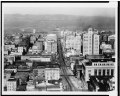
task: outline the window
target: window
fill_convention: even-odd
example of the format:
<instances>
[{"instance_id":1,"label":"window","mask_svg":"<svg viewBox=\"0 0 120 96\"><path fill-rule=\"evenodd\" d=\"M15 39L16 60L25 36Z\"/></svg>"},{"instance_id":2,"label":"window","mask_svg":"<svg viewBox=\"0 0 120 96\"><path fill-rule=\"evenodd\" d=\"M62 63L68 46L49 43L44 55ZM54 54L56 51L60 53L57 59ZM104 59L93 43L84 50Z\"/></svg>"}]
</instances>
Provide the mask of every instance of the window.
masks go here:
<instances>
[{"instance_id":1,"label":"window","mask_svg":"<svg viewBox=\"0 0 120 96\"><path fill-rule=\"evenodd\" d=\"M88 72L91 72L91 70L88 70Z\"/></svg>"},{"instance_id":2,"label":"window","mask_svg":"<svg viewBox=\"0 0 120 96\"><path fill-rule=\"evenodd\" d=\"M114 69L111 69L111 76L114 76Z\"/></svg>"},{"instance_id":3,"label":"window","mask_svg":"<svg viewBox=\"0 0 120 96\"><path fill-rule=\"evenodd\" d=\"M101 70L99 68L99 75L101 75Z\"/></svg>"},{"instance_id":4,"label":"window","mask_svg":"<svg viewBox=\"0 0 120 96\"><path fill-rule=\"evenodd\" d=\"M94 70L94 75L97 76L97 69Z\"/></svg>"},{"instance_id":5,"label":"window","mask_svg":"<svg viewBox=\"0 0 120 96\"><path fill-rule=\"evenodd\" d=\"M109 75L109 69L107 69L107 75Z\"/></svg>"},{"instance_id":6,"label":"window","mask_svg":"<svg viewBox=\"0 0 120 96\"><path fill-rule=\"evenodd\" d=\"M103 69L103 76L105 76L105 69Z\"/></svg>"}]
</instances>

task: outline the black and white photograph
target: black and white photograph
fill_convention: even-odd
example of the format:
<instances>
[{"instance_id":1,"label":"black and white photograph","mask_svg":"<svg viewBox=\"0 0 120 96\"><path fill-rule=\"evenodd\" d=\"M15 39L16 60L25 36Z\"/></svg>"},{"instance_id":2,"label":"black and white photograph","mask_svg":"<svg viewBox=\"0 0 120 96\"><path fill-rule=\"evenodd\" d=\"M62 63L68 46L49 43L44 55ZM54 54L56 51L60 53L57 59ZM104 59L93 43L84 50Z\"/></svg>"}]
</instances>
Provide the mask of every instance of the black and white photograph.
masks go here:
<instances>
[{"instance_id":1,"label":"black and white photograph","mask_svg":"<svg viewBox=\"0 0 120 96\"><path fill-rule=\"evenodd\" d=\"M45 94L106 94L110 96L117 96L117 61L117 26L117 2L112 2L112 1L108 3L73 3L65 2L59 3L35 2L31 3L27 2L15 2L11 3L3 2L2 5L2 68L2 93L10 95L19 94L38 94L36 95Z\"/></svg>"}]
</instances>

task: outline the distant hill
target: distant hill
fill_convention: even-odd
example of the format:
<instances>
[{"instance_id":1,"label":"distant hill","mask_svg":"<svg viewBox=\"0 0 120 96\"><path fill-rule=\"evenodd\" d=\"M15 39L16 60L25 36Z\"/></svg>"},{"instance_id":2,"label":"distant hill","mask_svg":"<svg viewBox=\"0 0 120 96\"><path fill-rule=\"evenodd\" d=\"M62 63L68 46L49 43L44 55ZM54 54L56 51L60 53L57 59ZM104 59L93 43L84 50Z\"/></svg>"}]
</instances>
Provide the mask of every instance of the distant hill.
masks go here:
<instances>
[{"instance_id":1,"label":"distant hill","mask_svg":"<svg viewBox=\"0 0 120 96\"><path fill-rule=\"evenodd\" d=\"M48 32L55 29L57 27L66 29L67 27L70 30L86 30L90 25L94 27L100 31L102 30L113 31L115 30L115 18L113 17L101 17L97 16L93 17L89 16L82 16L66 15L28 15L12 14L5 14L4 19L4 24L5 32L19 32L24 28L28 28L27 31L29 28L30 31L30 28L27 27L29 27L34 28L41 32L44 31L48 31Z\"/></svg>"}]
</instances>

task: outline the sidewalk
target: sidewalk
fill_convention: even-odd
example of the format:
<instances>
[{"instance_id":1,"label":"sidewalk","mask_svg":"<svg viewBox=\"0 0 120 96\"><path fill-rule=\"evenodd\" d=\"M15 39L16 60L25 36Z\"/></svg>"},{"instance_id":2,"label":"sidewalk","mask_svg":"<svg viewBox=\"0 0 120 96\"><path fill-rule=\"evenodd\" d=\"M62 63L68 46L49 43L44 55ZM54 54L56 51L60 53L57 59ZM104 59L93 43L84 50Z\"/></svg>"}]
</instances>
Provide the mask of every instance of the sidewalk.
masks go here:
<instances>
[{"instance_id":1,"label":"sidewalk","mask_svg":"<svg viewBox=\"0 0 120 96\"><path fill-rule=\"evenodd\" d=\"M69 76L69 77L71 81L78 91L87 90L88 88L87 83L84 81L79 80L73 76ZM68 74L74 75L73 74L73 72L69 69L71 68L67 68L67 70Z\"/></svg>"}]
</instances>

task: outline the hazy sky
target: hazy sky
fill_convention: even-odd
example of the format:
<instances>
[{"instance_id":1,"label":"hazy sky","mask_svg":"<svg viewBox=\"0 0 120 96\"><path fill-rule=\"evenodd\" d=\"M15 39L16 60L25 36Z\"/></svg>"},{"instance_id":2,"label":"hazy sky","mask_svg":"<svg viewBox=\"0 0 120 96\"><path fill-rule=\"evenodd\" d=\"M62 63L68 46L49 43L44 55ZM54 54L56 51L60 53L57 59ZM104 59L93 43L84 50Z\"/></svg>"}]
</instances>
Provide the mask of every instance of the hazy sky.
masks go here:
<instances>
[{"instance_id":1,"label":"hazy sky","mask_svg":"<svg viewBox=\"0 0 120 96\"><path fill-rule=\"evenodd\" d=\"M115 15L115 8L93 8L85 7L87 8L68 7L5 7L4 9L4 13L7 14L38 14L42 15L47 14L60 14L69 15L73 15L88 16L107 16L114 17Z\"/></svg>"}]
</instances>

